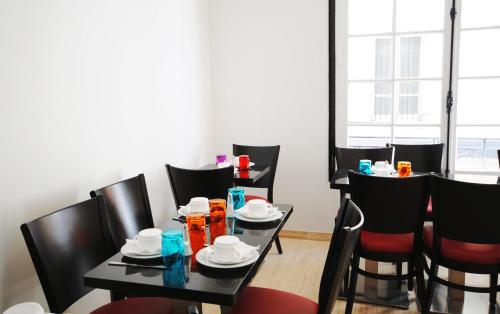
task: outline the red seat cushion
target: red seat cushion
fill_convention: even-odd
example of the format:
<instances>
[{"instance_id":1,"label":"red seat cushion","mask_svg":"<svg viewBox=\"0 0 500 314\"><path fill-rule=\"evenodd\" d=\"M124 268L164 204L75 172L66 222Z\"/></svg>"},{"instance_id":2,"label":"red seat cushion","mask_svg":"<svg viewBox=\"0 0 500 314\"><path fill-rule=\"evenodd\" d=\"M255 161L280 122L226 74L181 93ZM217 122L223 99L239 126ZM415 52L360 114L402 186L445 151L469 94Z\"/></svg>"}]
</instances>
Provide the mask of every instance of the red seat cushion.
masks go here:
<instances>
[{"instance_id":1,"label":"red seat cushion","mask_svg":"<svg viewBox=\"0 0 500 314\"><path fill-rule=\"evenodd\" d=\"M476 264L496 264L500 263L500 244L480 244L453 240L445 238L441 238L441 253L443 257L451 260ZM433 240L433 230L432 226L425 226L423 232L424 241L427 248L432 248Z\"/></svg>"},{"instance_id":2,"label":"red seat cushion","mask_svg":"<svg viewBox=\"0 0 500 314\"><path fill-rule=\"evenodd\" d=\"M140 297L138 298L130 298L109 303L91 312L91 314L120 314L124 313L131 314L174 314L174 308L171 300L166 298L156 297Z\"/></svg>"},{"instance_id":3,"label":"red seat cushion","mask_svg":"<svg viewBox=\"0 0 500 314\"><path fill-rule=\"evenodd\" d=\"M264 200L269 203L269 201L265 198L260 196L254 195L245 195L245 202L249 202L247 201L255 199L260 199Z\"/></svg>"},{"instance_id":4,"label":"red seat cushion","mask_svg":"<svg viewBox=\"0 0 500 314\"><path fill-rule=\"evenodd\" d=\"M238 298L237 304L233 308L232 314L285 314L317 314L318 305L312 300L297 295L282 291L267 288L247 287Z\"/></svg>"},{"instance_id":5,"label":"red seat cushion","mask_svg":"<svg viewBox=\"0 0 500 314\"><path fill-rule=\"evenodd\" d=\"M367 231L361 231L361 245L364 250L373 252L388 253L409 253L413 251L413 240L414 236L413 233L399 234L391 234L379 233Z\"/></svg>"}]
</instances>

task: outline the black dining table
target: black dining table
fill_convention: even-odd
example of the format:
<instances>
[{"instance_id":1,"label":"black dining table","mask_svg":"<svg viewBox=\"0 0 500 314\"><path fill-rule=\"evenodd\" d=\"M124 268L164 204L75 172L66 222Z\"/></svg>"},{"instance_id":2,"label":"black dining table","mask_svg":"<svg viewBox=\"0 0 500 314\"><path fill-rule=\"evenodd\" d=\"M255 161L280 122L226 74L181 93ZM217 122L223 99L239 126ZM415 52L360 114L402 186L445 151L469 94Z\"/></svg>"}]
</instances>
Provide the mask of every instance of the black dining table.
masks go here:
<instances>
[{"instance_id":1,"label":"black dining table","mask_svg":"<svg viewBox=\"0 0 500 314\"><path fill-rule=\"evenodd\" d=\"M112 261L154 266L162 266L163 262L162 258L146 261L132 260L121 253L117 253L84 275L84 284L88 287L110 290L113 295L145 295L162 296L181 300L217 304L225 311L236 303L239 294L248 284L255 275L271 248L273 242L293 211L293 206L288 204L272 204L284 213L280 219L271 222L259 223L252 223L241 221L236 218L227 220L226 229L226 234L231 234L239 237L241 241L253 246L259 246L259 256L256 262L248 266L236 269L228 269L210 268L195 262L195 256L186 257L183 274L179 275L179 270L172 274L167 270L129 266L113 266L108 263ZM163 230L182 230L182 224L173 220L169 220L157 226ZM209 227L207 227L207 241L209 237Z\"/></svg>"},{"instance_id":2,"label":"black dining table","mask_svg":"<svg viewBox=\"0 0 500 314\"><path fill-rule=\"evenodd\" d=\"M410 302L406 281L403 281L403 285L399 288L396 281L383 281L365 277L359 274L356 288L355 301L358 302L399 308L408 309ZM441 285L436 283L434 298L430 309L431 313L465 313L466 309L479 313L487 313L489 301L487 294L466 292ZM488 184L500 184L500 177L496 175L480 174L468 174L451 172L448 174L435 174L451 179L461 181ZM348 170L338 170L332 177L330 181L330 188L340 190L346 193L350 192L348 176ZM465 273L449 269L448 274L449 280L462 285L465 283ZM365 260L365 269L371 272L378 272L379 266L378 262L369 260ZM340 298L345 298L347 294L343 291L339 291ZM430 173L416 173L413 175L426 175Z\"/></svg>"},{"instance_id":3,"label":"black dining table","mask_svg":"<svg viewBox=\"0 0 500 314\"><path fill-rule=\"evenodd\" d=\"M233 181L235 185L248 185L256 183L270 172L271 168L267 166L254 165L247 170L241 170L237 168L235 172ZM218 168L216 164L207 164L199 169L216 169Z\"/></svg>"}]
</instances>

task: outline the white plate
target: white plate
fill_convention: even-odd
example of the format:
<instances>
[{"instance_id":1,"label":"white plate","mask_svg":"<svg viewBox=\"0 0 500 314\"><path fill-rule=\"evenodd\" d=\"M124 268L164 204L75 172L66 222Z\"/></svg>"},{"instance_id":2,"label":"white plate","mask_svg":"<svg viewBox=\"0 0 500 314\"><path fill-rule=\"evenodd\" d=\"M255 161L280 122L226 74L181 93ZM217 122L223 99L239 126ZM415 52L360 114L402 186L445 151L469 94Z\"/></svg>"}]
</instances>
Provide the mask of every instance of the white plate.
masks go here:
<instances>
[{"instance_id":1,"label":"white plate","mask_svg":"<svg viewBox=\"0 0 500 314\"><path fill-rule=\"evenodd\" d=\"M149 259L158 258L162 256L161 253L161 249L158 254L157 252L156 254L148 255L134 253L133 249L132 249L131 249L127 244L123 245L120 251L123 255L130 258L139 259Z\"/></svg>"},{"instance_id":2,"label":"white plate","mask_svg":"<svg viewBox=\"0 0 500 314\"><path fill-rule=\"evenodd\" d=\"M249 166L250 168L255 166L255 163L250 161L249 164ZM239 166L236 166L234 167L239 169Z\"/></svg>"},{"instance_id":3,"label":"white plate","mask_svg":"<svg viewBox=\"0 0 500 314\"><path fill-rule=\"evenodd\" d=\"M245 257L237 261L225 261L217 260L213 255L213 251L212 247L214 246L209 247L205 248L207 252L205 255L205 257L211 261L213 263L221 265L231 265L245 262L251 258L252 258L253 254L252 253Z\"/></svg>"},{"instance_id":4,"label":"white plate","mask_svg":"<svg viewBox=\"0 0 500 314\"><path fill-rule=\"evenodd\" d=\"M279 209L275 209L275 212L271 215L265 218L251 218L247 217L241 213L239 213L240 208L239 210L234 210L234 216L238 219L243 221L252 222L267 222L274 221L280 219L283 215L283 214Z\"/></svg>"},{"instance_id":5,"label":"white plate","mask_svg":"<svg viewBox=\"0 0 500 314\"><path fill-rule=\"evenodd\" d=\"M185 205L187 206L180 206L180 207L177 213L179 214L177 215L183 216L187 216L185 215L189 214L188 207L190 205ZM209 211L203 214L205 214L205 216L209 216Z\"/></svg>"},{"instance_id":6,"label":"white plate","mask_svg":"<svg viewBox=\"0 0 500 314\"><path fill-rule=\"evenodd\" d=\"M245 261L239 263L233 264L220 264L212 262L209 257L206 256L212 254L205 248L203 248L205 249L202 249L197 253L196 258L197 262L205 266L216 268L228 269L235 268L243 267L249 265L250 265L257 261L259 257L259 252L256 250L252 250L251 257Z\"/></svg>"}]
</instances>

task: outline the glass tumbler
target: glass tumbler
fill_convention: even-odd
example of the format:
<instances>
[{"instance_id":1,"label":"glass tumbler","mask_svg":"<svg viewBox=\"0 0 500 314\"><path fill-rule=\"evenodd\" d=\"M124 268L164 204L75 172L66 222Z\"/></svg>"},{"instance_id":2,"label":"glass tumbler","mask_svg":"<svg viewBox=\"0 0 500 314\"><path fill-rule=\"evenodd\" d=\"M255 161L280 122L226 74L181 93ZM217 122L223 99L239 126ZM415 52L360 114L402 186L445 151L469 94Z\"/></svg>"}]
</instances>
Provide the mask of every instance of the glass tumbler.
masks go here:
<instances>
[{"instance_id":1,"label":"glass tumbler","mask_svg":"<svg viewBox=\"0 0 500 314\"><path fill-rule=\"evenodd\" d=\"M240 155L239 158L239 169L242 170L248 170L249 168L249 164L250 160L249 155Z\"/></svg>"},{"instance_id":2,"label":"glass tumbler","mask_svg":"<svg viewBox=\"0 0 500 314\"><path fill-rule=\"evenodd\" d=\"M184 239L183 234L181 230L170 230L162 233L162 255L164 262L168 265L173 263L179 259L184 259Z\"/></svg>"},{"instance_id":3,"label":"glass tumbler","mask_svg":"<svg viewBox=\"0 0 500 314\"><path fill-rule=\"evenodd\" d=\"M371 160L360 160L359 163L359 172L362 174L371 174L372 172L371 170L372 164Z\"/></svg>"},{"instance_id":4,"label":"glass tumbler","mask_svg":"<svg viewBox=\"0 0 500 314\"><path fill-rule=\"evenodd\" d=\"M235 188L230 188L229 191L231 193L233 201L234 210L237 210L245 205L244 189L243 188L233 187Z\"/></svg>"},{"instance_id":5,"label":"glass tumbler","mask_svg":"<svg viewBox=\"0 0 500 314\"><path fill-rule=\"evenodd\" d=\"M218 236L225 235L226 223L226 200L222 199L209 199L210 213L210 241L212 245Z\"/></svg>"},{"instance_id":6,"label":"glass tumbler","mask_svg":"<svg viewBox=\"0 0 500 314\"><path fill-rule=\"evenodd\" d=\"M397 164L397 170L399 177L407 177L411 175L412 173L411 166L411 162L407 161L399 161Z\"/></svg>"},{"instance_id":7,"label":"glass tumbler","mask_svg":"<svg viewBox=\"0 0 500 314\"><path fill-rule=\"evenodd\" d=\"M196 256L196 253L203 248L206 242L206 228L205 215L197 213L198 214L188 214L186 217L191 247L193 252L193 256Z\"/></svg>"}]
</instances>

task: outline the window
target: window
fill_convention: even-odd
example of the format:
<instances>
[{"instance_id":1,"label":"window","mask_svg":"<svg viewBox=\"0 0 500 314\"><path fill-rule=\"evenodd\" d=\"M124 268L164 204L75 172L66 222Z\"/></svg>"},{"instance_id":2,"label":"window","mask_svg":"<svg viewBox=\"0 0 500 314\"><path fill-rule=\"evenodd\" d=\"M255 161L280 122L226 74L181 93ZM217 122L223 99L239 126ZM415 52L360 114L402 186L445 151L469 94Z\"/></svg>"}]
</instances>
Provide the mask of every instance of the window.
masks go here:
<instances>
[{"instance_id":1,"label":"window","mask_svg":"<svg viewBox=\"0 0 500 314\"><path fill-rule=\"evenodd\" d=\"M456 146L455 169L459 171L498 171L498 166L497 152L500 148L500 96L498 92L500 88L500 17L497 15L500 9L500 0L461 0L461 22L459 26L458 74L455 79L457 88L456 99Z\"/></svg>"},{"instance_id":2,"label":"window","mask_svg":"<svg viewBox=\"0 0 500 314\"><path fill-rule=\"evenodd\" d=\"M347 54L347 91L346 95L347 109L347 145L354 147L368 147L384 145L389 142L435 143L440 142L441 103L443 35L444 29L444 1L430 0L420 1L398 0L343 0L347 13L347 34L346 38ZM433 13L427 19L415 18L411 11L422 5L431 11L442 11L440 15Z\"/></svg>"},{"instance_id":3,"label":"window","mask_svg":"<svg viewBox=\"0 0 500 314\"><path fill-rule=\"evenodd\" d=\"M341 108L337 111L337 142L339 146L360 147L378 147L390 142L411 144L444 142L446 133L445 103L448 86L450 31L449 11L454 0L337 0L336 5L337 89L336 106ZM500 148L500 49L500 0L456 0L457 14L455 25L455 58L453 81L454 106L451 127L452 134L450 154L451 169L460 172L498 172L497 152Z\"/></svg>"}]
</instances>

